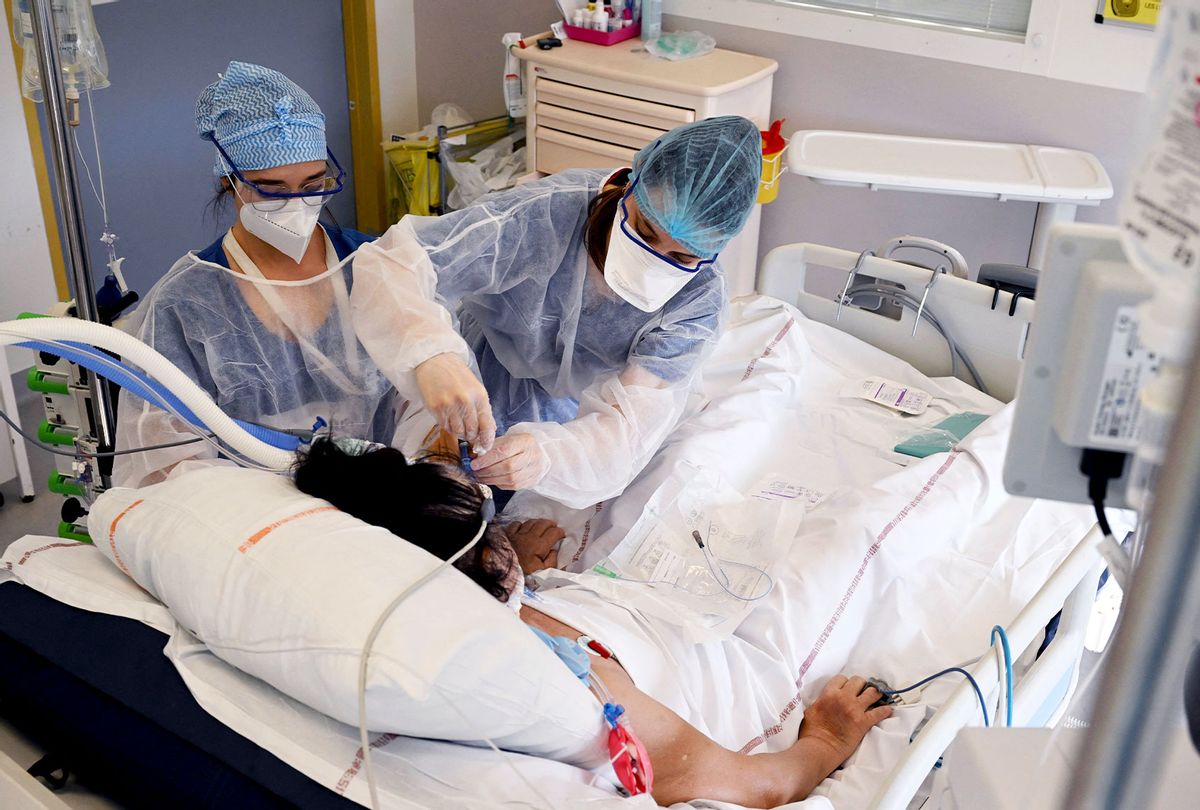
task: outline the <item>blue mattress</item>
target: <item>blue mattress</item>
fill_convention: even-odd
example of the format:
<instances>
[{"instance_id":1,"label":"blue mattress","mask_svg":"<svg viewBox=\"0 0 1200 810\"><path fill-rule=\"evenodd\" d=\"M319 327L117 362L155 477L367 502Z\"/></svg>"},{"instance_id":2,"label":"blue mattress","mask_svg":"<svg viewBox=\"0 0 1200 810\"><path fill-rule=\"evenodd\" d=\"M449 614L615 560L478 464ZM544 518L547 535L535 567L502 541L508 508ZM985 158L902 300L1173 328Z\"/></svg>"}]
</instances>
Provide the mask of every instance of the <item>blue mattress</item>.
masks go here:
<instances>
[{"instance_id":1,"label":"blue mattress","mask_svg":"<svg viewBox=\"0 0 1200 810\"><path fill-rule=\"evenodd\" d=\"M193 699L177 671L163 653L167 636L137 621L75 609L18 583L0 584L0 713L91 787L130 808L272 808L293 807L338 810L360 807L318 784L210 716Z\"/></svg>"}]
</instances>

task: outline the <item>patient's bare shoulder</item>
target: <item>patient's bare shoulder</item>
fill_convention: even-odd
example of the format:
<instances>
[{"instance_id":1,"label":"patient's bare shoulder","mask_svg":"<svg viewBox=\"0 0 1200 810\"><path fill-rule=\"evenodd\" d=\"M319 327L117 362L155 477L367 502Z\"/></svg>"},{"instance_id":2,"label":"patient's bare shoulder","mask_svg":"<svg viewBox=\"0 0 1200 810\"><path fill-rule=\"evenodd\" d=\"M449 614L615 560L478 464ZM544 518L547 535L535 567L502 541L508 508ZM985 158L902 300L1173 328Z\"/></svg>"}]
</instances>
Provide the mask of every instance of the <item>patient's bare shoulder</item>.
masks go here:
<instances>
[{"instance_id":1,"label":"patient's bare shoulder","mask_svg":"<svg viewBox=\"0 0 1200 810\"><path fill-rule=\"evenodd\" d=\"M504 525L504 530L507 538L517 554L523 572L528 575L537 571L558 567L557 549L562 540L566 537L565 531L550 519L534 519Z\"/></svg>"}]
</instances>

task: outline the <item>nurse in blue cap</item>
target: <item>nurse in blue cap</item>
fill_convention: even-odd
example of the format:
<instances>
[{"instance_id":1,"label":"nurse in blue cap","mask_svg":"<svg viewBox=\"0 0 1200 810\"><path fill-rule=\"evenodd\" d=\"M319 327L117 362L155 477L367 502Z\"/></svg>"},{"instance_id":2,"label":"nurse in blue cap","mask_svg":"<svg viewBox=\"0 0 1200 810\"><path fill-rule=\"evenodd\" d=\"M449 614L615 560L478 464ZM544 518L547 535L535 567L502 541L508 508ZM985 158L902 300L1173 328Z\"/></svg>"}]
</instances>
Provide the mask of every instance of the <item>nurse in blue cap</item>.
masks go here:
<instances>
[{"instance_id":1,"label":"nurse in blue cap","mask_svg":"<svg viewBox=\"0 0 1200 810\"><path fill-rule=\"evenodd\" d=\"M331 422L336 434L391 443L401 408L394 390L355 338L350 316L351 256L370 237L319 221L326 201L343 189L345 172L326 144L324 116L312 97L285 76L269 68L236 61L197 99L196 123L199 136L209 143L221 196L231 201L237 216L225 234L206 249L186 253L155 286L136 313L136 333L201 385L231 417L281 428L310 428L319 417ZM174 470L218 462L210 445L202 443L120 457L113 476L123 485L135 486L155 482ZM155 445L193 437L178 419L127 393L119 405L118 440L121 447Z\"/></svg>"},{"instance_id":2,"label":"nurse in blue cap","mask_svg":"<svg viewBox=\"0 0 1200 810\"><path fill-rule=\"evenodd\" d=\"M678 421L698 362L719 334L726 290L717 255L747 221L756 199L761 171L761 138L757 127L747 119L727 115L681 126L638 152L630 167L616 171L571 170L486 197L468 208L440 217L407 217L358 253L352 301L356 331L377 364L403 393L424 404L444 429L472 443L478 455L474 463L479 479L506 489L529 489L570 506L582 507L622 492Z\"/></svg>"}]
</instances>

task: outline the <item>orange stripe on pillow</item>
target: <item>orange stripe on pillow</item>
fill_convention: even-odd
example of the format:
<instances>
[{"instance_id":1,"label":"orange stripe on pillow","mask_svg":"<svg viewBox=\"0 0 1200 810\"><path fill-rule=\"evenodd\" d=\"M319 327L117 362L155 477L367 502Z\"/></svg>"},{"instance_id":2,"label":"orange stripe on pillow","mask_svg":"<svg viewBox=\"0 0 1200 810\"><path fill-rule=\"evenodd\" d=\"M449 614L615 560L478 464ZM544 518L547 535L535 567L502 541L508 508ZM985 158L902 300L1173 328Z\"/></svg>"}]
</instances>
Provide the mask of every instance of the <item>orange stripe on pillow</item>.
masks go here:
<instances>
[{"instance_id":1,"label":"orange stripe on pillow","mask_svg":"<svg viewBox=\"0 0 1200 810\"><path fill-rule=\"evenodd\" d=\"M239 546L238 551L243 554L277 528L291 522L314 514L331 511L337 511L336 507L327 504L327 506L317 507L305 510L285 518L280 519L261 529Z\"/></svg>"},{"instance_id":2,"label":"orange stripe on pillow","mask_svg":"<svg viewBox=\"0 0 1200 810\"><path fill-rule=\"evenodd\" d=\"M131 511L135 508L144 503L144 499L139 499L128 506L117 515L112 522L108 534L108 539L113 555L113 559L124 573L132 579L134 578L132 574L120 557L115 544L115 532L120 521Z\"/></svg>"}]
</instances>

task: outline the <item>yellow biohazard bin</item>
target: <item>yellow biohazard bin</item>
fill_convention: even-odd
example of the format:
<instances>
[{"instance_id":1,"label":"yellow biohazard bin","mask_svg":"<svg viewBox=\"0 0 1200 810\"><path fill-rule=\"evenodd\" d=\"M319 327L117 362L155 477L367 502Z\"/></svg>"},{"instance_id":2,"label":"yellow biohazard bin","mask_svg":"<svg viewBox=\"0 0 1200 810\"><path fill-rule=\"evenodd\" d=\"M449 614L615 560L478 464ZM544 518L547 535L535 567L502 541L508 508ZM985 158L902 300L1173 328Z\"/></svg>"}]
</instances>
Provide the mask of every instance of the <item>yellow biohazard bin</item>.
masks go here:
<instances>
[{"instance_id":1,"label":"yellow biohazard bin","mask_svg":"<svg viewBox=\"0 0 1200 810\"><path fill-rule=\"evenodd\" d=\"M784 148L776 152L763 155L763 165L759 191L756 203L765 204L772 202L777 198L780 182L785 169L783 158L787 148L786 143Z\"/></svg>"}]
</instances>

